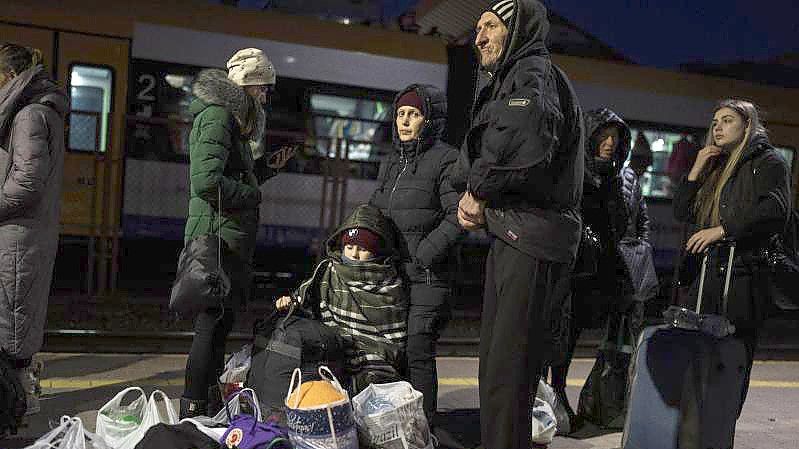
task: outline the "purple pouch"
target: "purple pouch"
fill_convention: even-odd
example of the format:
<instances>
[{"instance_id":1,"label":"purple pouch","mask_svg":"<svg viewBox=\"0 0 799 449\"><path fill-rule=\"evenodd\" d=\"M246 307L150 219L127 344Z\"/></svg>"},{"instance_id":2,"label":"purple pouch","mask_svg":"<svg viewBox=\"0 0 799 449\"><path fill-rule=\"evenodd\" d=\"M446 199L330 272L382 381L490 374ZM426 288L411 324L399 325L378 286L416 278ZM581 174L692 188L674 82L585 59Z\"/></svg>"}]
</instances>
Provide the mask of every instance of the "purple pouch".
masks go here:
<instances>
[{"instance_id":1,"label":"purple pouch","mask_svg":"<svg viewBox=\"0 0 799 449\"><path fill-rule=\"evenodd\" d=\"M249 391L245 389L240 392L239 396L247 397L256 412L256 416L244 414L239 414L231 418L228 410L229 426L220 441L223 446L232 449L292 449L286 429L273 422L262 422L257 419L261 416L258 404Z\"/></svg>"}]
</instances>

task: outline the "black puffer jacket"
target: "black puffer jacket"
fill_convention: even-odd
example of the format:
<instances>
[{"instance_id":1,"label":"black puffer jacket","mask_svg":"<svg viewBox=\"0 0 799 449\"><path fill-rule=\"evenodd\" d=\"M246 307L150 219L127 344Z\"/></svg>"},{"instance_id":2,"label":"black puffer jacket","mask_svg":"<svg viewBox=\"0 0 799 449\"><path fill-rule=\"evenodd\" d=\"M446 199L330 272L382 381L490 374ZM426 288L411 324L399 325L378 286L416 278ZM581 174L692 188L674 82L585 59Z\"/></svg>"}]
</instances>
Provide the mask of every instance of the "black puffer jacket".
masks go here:
<instances>
[{"instance_id":1,"label":"black puffer jacket","mask_svg":"<svg viewBox=\"0 0 799 449\"><path fill-rule=\"evenodd\" d=\"M546 8L537 1L515 0L516 14L504 58L495 71L481 70L478 79L471 126L463 144L460 156L453 172L453 185L459 192L468 191L476 197L487 201L485 214L488 232L528 255L544 260L571 264L575 257L580 233L579 203L582 193L583 164L582 119L577 98L566 76L552 62L544 43L549 27Z\"/></svg>"},{"instance_id":2,"label":"black puffer jacket","mask_svg":"<svg viewBox=\"0 0 799 449\"><path fill-rule=\"evenodd\" d=\"M739 329L759 326L766 313L770 290L765 283L772 281L765 271L760 269L759 249L766 245L772 236L783 231L793 206L790 191L790 174L786 163L764 136L756 136L745 151L734 172L722 191L720 205L720 218L727 237L737 242L727 315ZM686 176L676 191L673 203L676 219L695 225L692 233L700 229L694 211L694 202L701 185L699 181L688 181ZM694 291L698 282L694 281Z\"/></svg>"},{"instance_id":3,"label":"black puffer jacket","mask_svg":"<svg viewBox=\"0 0 799 449\"><path fill-rule=\"evenodd\" d=\"M742 156L734 173L722 191L720 205L720 218L727 237L737 242L736 253L741 254L758 249L764 245L772 235L782 232L792 205L790 190L790 174L786 163L769 142L765 136L754 137ZM675 217L681 221L696 225L696 217L694 213L694 202L701 185L699 181L688 181L686 176L676 191L673 202Z\"/></svg>"},{"instance_id":4,"label":"black puffer jacket","mask_svg":"<svg viewBox=\"0 0 799 449\"><path fill-rule=\"evenodd\" d=\"M457 205L459 197L449 182L449 168L457 157L457 151L442 140L445 132L447 112L446 97L439 89L428 85L411 85L395 97L395 104L403 94L413 89L423 100L425 122L418 138L409 142L401 143L394 123L393 128L393 146L396 151L381 164L378 179L379 185L369 201L394 223L400 235L400 253L405 263L408 276L412 282L441 283L448 279L447 257L452 247L463 234L457 220Z\"/></svg>"},{"instance_id":5,"label":"black puffer jacket","mask_svg":"<svg viewBox=\"0 0 799 449\"><path fill-rule=\"evenodd\" d=\"M621 175L623 183L623 196L627 206L628 216L626 231L623 238L641 239L648 242L650 233L648 209L642 193L640 179L632 168L628 166L623 169Z\"/></svg>"},{"instance_id":6,"label":"black puffer jacket","mask_svg":"<svg viewBox=\"0 0 799 449\"><path fill-rule=\"evenodd\" d=\"M581 210L585 226L589 227L600 237L601 247L598 263L598 270L595 275L583 278L578 284L574 307L586 309L582 311L583 316L597 304L618 305L620 301L631 296L634 291L632 282L619 249L619 244L626 232L629 214L623 191L623 184L620 172L630 150L630 129L621 118L609 109L602 108L587 112L584 116L586 134L584 192ZM595 141L596 134L603 128L614 124L619 130L619 141L615 152L611 160L606 161L596 158L599 143ZM584 325L598 324L593 321L585 321Z\"/></svg>"},{"instance_id":7,"label":"black puffer jacket","mask_svg":"<svg viewBox=\"0 0 799 449\"><path fill-rule=\"evenodd\" d=\"M584 224L591 227L600 237L604 247L615 246L622 238L627 230L628 219L629 215L623 193L622 167L630 151L630 140L631 132L625 122L611 110L604 108L587 112L584 116L586 134L584 192L582 203L582 212ZM619 140L616 151L611 160L605 161L597 159L597 144L594 140L595 136L601 129L614 124L619 130Z\"/></svg>"}]
</instances>

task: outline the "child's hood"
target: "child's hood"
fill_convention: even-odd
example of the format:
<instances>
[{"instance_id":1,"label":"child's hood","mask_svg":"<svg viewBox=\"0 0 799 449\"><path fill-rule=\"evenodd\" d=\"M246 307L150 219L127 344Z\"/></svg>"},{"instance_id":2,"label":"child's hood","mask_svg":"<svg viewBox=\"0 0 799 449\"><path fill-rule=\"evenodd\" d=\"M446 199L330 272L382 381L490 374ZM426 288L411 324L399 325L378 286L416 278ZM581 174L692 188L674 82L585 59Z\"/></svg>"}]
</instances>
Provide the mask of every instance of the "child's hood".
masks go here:
<instances>
[{"instance_id":1,"label":"child's hood","mask_svg":"<svg viewBox=\"0 0 799 449\"><path fill-rule=\"evenodd\" d=\"M396 235L390 222L376 207L366 204L357 207L349 217L331 234L326 243L325 248L327 256L340 255L341 251L340 238L341 233L348 229L355 228L355 227L368 229L381 237L383 245L383 254L388 256L396 254L397 249Z\"/></svg>"}]
</instances>

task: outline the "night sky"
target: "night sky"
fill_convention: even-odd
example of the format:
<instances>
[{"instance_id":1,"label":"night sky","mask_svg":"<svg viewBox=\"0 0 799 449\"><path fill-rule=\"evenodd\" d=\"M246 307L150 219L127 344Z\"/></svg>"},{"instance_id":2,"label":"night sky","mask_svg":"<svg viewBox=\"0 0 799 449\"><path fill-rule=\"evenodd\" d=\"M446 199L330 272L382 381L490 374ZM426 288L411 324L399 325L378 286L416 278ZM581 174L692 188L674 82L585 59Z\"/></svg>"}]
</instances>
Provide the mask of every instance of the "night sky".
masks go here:
<instances>
[{"instance_id":1,"label":"night sky","mask_svg":"<svg viewBox=\"0 0 799 449\"><path fill-rule=\"evenodd\" d=\"M762 61L791 52L799 53L799 0L554 0L543 0L550 8L637 63L664 68L676 68L680 63L698 62L719 63L743 60ZM395 17L416 5L420 0L381 0L386 18ZM240 5L247 7L262 7L268 0L240 0Z\"/></svg>"},{"instance_id":2,"label":"night sky","mask_svg":"<svg viewBox=\"0 0 799 449\"><path fill-rule=\"evenodd\" d=\"M791 52L799 52L799 0L669 0L639 1L605 0L546 0L545 4L558 13L637 63L664 68L675 67L682 63L699 62L717 63L744 60L762 61Z\"/></svg>"}]
</instances>

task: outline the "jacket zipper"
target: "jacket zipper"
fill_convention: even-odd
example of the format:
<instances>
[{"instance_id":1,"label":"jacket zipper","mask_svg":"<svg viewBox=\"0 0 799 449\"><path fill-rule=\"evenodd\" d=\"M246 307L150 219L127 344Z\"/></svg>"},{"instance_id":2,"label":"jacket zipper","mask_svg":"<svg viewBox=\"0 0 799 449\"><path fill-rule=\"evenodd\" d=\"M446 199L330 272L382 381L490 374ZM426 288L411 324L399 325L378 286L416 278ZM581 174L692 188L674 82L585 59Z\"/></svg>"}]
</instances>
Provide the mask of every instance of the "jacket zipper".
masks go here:
<instances>
[{"instance_id":1,"label":"jacket zipper","mask_svg":"<svg viewBox=\"0 0 799 449\"><path fill-rule=\"evenodd\" d=\"M390 217L393 204L393 197L396 190L398 186L399 180L406 170L408 165L408 159L402 151L400 158L403 163L403 167L399 173L396 178L390 194L388 211Z\"/></svg>"}]
</instances>

